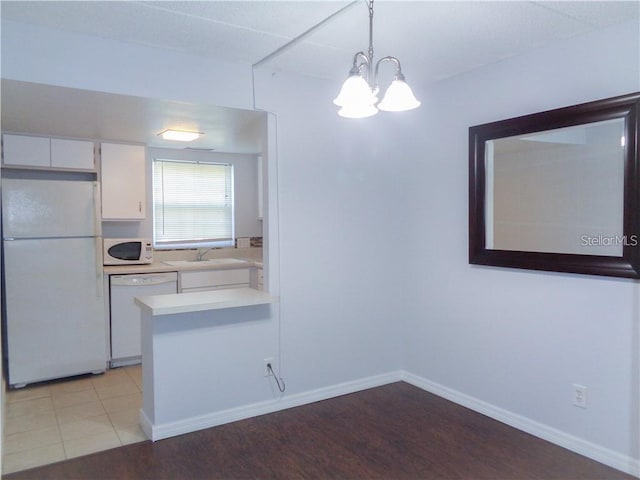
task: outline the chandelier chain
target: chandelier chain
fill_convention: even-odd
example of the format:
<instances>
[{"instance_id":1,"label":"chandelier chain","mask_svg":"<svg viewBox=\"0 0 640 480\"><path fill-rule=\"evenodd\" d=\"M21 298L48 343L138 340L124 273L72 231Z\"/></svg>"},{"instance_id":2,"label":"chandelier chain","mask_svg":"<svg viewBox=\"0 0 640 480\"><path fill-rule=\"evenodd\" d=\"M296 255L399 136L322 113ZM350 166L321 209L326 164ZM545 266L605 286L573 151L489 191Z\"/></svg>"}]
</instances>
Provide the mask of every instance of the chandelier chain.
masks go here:
<instances>
[{"instance_id":1,"label":"chandelier chain","mask_svg":"<svg viewBox=\"0 0 640 480\"><path fill-rule=\"evenodd\" d=\"M369 12L369 49L368 47L369 64L371 65L373 61L374 50L373 47L373 17L374 13L373 4L374 0L368 0L367 4Z\"/></svg>"}]
</instances>

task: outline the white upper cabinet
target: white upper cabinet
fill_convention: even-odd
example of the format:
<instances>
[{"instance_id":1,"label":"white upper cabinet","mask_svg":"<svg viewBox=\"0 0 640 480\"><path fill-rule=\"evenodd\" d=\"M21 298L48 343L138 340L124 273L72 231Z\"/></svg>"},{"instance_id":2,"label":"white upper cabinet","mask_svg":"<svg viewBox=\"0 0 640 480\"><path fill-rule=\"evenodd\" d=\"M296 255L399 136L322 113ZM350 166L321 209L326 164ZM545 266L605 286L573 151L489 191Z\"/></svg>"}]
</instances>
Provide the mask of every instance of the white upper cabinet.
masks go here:
<instances>
[{"instance_id":1,"label":"white upper cabinet","mask_svg":"<svg viewBox=\"0 0 640 480\"><path fill-rule=\"evenodd\" d=\"M145 218L146 207L145 203L146 195L146 146L136 145L101 143L101 180L102 202L102 220L141 220Z\"/></svg>"},{"instance_id":2,"label":"white upper cabinet","mask_svg":"<svg viewBox=\"0 0 640 480\"><path fill-rule=\"evenodd\" d=\"M51 140L51 166L55 168L70 168L80 170L93 170L95 165L94 160L94 146L93 142L87 141L82 141L53 138Z\"/></svg>"},{"instance_id":3,"label":"white upper cabinet","mask_svg":"<svg viewBox=\"0 0 640 480\"><path fill-rule=\"evenodd\" d=\"M5 134L3 137L3 160L5 165L50 167L50 139L47 137L32 137L20 135L13 135Z\"/></svg>"},{"instance_id":4,"label":"white upper cabinet","mask_svg":"<svg viewBox=\"0 0 640 480\"><path fill-rule=\"evenodd\" d=\"M60 169L66 170L95 171L94 152L94 143L90 141L53 138L10 134L3 134L3 162L5 166L49 169L53 170Z\"/></svg>"}]
</instances>

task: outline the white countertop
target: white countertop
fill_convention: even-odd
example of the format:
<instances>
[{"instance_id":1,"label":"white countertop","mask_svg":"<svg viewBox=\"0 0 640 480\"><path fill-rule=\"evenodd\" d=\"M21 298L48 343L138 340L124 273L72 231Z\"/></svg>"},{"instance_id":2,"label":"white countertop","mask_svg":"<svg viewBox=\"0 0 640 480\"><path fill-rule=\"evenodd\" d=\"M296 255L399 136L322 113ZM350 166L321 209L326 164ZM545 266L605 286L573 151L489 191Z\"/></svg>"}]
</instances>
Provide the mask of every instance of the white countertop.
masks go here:
<instances>
[{"instance_id":1,"label":"white countertop","mask_svg":"<svg viewBox=\"0 0 640 480\"><path fill-rule=\"evenodd\" d=\"M162 262L155 262L151 264L137 265L104 266L103 271L105 275L139 274L184 271L213 270L251 268L263 268L262 260L257 262L253 260L246 260L242 262L225 263L205 262L188 262L191 264L172 265Z\"/></svg>"},{"instance_id":2,"label":"white countertop","mask_svg":"<svg viewBox=\"0 0 640 480\"><path fill-rule=\"evenodd\" d=\"M139 297L135 299L135 303L155 316L223 309L275 303L279 301L279 297L273 296L265 292L246 287L241 288L174 294L156 295Z\"/></svg>"}]
</instances>

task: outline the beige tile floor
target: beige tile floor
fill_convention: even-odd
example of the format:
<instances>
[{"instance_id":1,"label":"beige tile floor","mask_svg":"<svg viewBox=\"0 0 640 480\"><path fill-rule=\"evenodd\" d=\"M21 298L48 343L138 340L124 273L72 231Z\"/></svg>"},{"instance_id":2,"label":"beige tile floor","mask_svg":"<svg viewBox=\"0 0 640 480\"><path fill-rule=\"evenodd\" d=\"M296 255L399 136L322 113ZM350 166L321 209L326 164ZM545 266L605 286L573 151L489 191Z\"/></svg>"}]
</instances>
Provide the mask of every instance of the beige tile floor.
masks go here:
<instances>
[{"instance_id":1,"label":"beige tile floor","mask_svg":"<svg viewBox=\"0 0 640 480\"><path fill-rule=\"evenodd\" d=\"M140 365L109 369L105 374L43 384L7 391L5 399L5 416L2 473L8 473L145 440L146 436L139 427L139 413L142 403L142 378Z\"/></svg>"}]
</instances>

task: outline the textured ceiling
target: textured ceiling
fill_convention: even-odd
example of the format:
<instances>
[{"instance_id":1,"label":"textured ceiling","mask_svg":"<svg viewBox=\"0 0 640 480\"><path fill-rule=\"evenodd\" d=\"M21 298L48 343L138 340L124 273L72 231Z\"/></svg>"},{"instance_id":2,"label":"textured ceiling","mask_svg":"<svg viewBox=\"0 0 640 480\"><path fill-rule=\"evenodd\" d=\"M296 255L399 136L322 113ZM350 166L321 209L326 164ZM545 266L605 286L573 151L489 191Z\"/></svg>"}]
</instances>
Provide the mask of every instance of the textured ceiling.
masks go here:
<instances>
[{"instance_id":1,"label":"textured ceiling","mask_svg":"<svg viewBox=\"0 0 640 480\"><path fill-rule=\"evenodd\" d=\"M1 18L145 45L181 51L248 64L255 64L322 22L336 12L341 12L265 64L269 68L326 78L342 78L347 74L353 54L368 47L368 11L365 1L99 1L6 1L2 2ZM627 1L394 1L376 0L375 5L374 30L375 57L393 55L401 60L405 74L423 84L447 77L564 39L627 20L639 20L640 4L639 0Z\"/></svg>"},{"instance_id":2,"label":"textured ceiling","mask_svg":"<svg viewBox=\"0 0 640 480\"><path fill-rule=\"evenodd\" d=\"M1 0L0 15L5 20L192 54L273 69L330 79L338 86L349 70L354 53L368 48L368 8L364 1L13 1ZM408 1L376 0L373 36L376 59L390 54L399 58L408 83L421 86L576 36L626 21L640 22L640 1ZM196 146L225 151L249 152L260 150L255 138L256 119L251 112L220 110L194 105L94 93L4 80L2 87L2 123L5 130L158 143L156 133L168 124L201 125L208 133ZM107 120L123 113L134 121L128 123ZM73 124L60 122L59 118L83 119ZM86 105L92 105L91 111L100 115L86 115ZM75 107L76 115L62 115ZM383 69L380 75L392 75Z\"/></svg>"}]
</instances>

